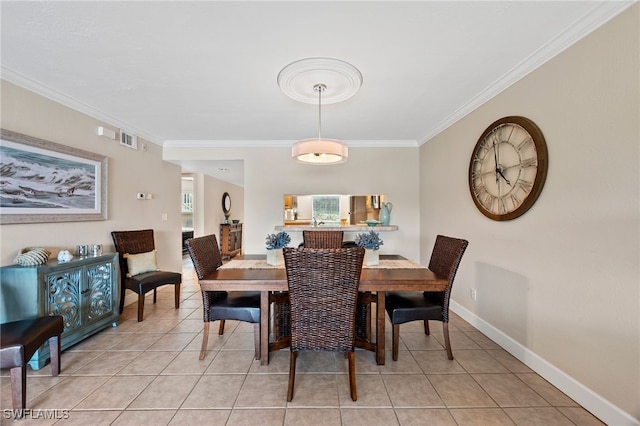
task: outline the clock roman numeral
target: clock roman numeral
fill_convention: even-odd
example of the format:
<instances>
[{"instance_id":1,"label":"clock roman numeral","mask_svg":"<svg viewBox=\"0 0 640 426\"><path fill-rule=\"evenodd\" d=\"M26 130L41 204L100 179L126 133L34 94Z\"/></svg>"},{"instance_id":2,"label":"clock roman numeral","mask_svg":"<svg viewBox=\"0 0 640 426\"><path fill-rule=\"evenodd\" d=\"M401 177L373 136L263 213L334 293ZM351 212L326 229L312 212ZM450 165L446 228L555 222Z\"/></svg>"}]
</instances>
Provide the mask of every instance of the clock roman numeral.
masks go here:
<instances>
[{"instance_id":1,"label":"clock roman numeral","mask_svg":"<svg viewBox=\"0 0 640 426\"><path fill-rule=\"evenodd\" d=\"M519 179L516 183L516 188L526 193L530 192L533 186L534 185L530 182L522 179Z\"/></svg>"},{"instance_id":2,"label":"clock roman numeral","mask_svg":"<svg viewBox=\"0 0 640 426\"><path fill-rule=\"evenodd\" d=\"M521 203L522 202L515 194L511 193L510 196L510 200L514 208L517 208Z\"/></svg>"},{"instance_id":3,"label":"clock roman numeral","mask_svg":"<svg viewBox=\"0 0 640 426\"><path fill-rule=\"evenodd\" d=\"M529 136L526 138L517 145L519 146L516 147L518 151L521 151L524 147L530 143L533 143L531 136Z\"/></svg>"},{"instance_id":4,"label":"clock roman numeral","mask_svg":"<svg viewBox=\"0 0 640 426\"><path fill-rule=\"evenodd\" d=\"M483 183L480 180L475 187L475 190L476 198L479 200L487 194L488 194L487 190Z\"/></svg>"},{"instance_id":5,"label":"clock roman numeral","mask_svg":"<svg viewBox=\"0 0 640 426\"><path fill-rule=\"evenodd\" d=\"M500 198L499 206L500 212L500 213L504 213L503 214L508 212L508 208L506 202L506 198Z\"/></svg>"},{"instance_id":6,"label":"clock roman numeral","mask_svg":"<svg viewBox=\"0 0 640 426\"><path fill-rule=\"evenodd\" d=\"M520 168L526 168L533 167L537 167L538 163L536 158L529 158L520 162Z\"/></svg>"},{"instance_id":7,"label":"clock roman numeral","mask_svg":"<svg viewBox=\"0 0 640 426\"><path fill-rule=\"evenodd\" d=\"M485 193L480 200L481 204L489 211L493 211L493 205L497 202L498 198L488 193Z\"/></svg>"}]
</instances>

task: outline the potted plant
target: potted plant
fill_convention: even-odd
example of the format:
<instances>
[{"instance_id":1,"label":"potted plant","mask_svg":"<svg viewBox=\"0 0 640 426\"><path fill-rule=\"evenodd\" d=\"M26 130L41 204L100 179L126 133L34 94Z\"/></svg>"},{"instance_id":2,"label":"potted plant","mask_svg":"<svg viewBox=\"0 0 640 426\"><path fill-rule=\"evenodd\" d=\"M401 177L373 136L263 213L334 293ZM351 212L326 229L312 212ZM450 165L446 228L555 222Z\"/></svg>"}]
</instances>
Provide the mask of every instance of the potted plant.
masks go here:
<instances>
[{"instance_id":1,"label":"potted plant","mask_svg":"<svg viewBox=\"0 0 640 426\"><path fill-rule=\"evenodd\" d=\"M276 234L271 234L267 235L266 239L267 259L267 264L277 266L284 264L284 260L282 250L285 247L289 244L291 240L289 235L285 231L281 231Z\"/></svg>"},{"instance_id":2,"label":"potted plant","mask_svg":"<svg viewBox=\"0 0 640 426\"><path fill-rule=\"evenodd\" d=\"M379 264L379 249L382 244L383 246L383 241L380 239L379 234L373 231L368 231L370 232L357 234L355 238L355 242L358 247L365 248L365 253L364 264L368 266L373 266Z\"/></svg>"}]
</instances>

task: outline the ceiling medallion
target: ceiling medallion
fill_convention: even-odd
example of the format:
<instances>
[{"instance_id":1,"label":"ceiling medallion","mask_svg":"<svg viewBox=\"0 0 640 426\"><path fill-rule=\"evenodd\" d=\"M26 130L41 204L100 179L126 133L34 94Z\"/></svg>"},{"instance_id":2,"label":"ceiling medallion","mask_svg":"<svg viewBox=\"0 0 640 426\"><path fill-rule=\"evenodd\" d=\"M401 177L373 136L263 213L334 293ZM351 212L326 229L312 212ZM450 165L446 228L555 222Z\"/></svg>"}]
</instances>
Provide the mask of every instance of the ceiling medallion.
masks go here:
<instances>
[{"instance_id":1,"label":"ceiling medallion","mask_svg":"<svg viewBox=\"0 0 640 426\"><path fill-rule=\"evenodd\" d=\"M285 94L296 101L310 104L314 104L318 101L317 92L313 89L315 85L321 83L327 86L322 96L322 100L325 105L344 101L352 97L361 87L363 80L362 75L359 70L349 63L336 59L319 57L302 59L291 63L284 67L277 76L278 85Z\"/></svg>"}]
</instances>

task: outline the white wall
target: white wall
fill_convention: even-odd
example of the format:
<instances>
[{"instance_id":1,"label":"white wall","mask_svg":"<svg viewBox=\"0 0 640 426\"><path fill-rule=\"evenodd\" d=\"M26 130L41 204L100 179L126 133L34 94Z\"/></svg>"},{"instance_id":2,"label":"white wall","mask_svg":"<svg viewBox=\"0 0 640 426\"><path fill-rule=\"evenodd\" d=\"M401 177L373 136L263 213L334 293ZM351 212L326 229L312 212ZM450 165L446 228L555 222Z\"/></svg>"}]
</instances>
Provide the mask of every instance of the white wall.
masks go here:
<instances>
[{"instance_id":1,"label":"white wall","mask_svg":"<svg viewBox=\"0 0 640 426\"><path fill-rule=\"evenodd\" d=\"M215 234L218 239L220 238L220 229L219 224L223 223L225 218L222 209L222 197L225 192L229 193L231 201L230 215L229 220L237 219L244 222L244 188L212 177L201 173L188 175L194 177L194 236L198 237L206 235Z\"/></svg>"},{"instance_id":2,"label":"white wall","mask_svg":"<svg viewBox=\"0 0 640 426\"><path fill-rule=\"evenodd\" d=\"M418 147L412 148L350 148L348 163L330 166L315 166L299 164L290 159L290 148L213 148L165 149L164 158L168 160L244 160L244 222L243 233L245 253L256 254L265 252L265 236L275 232L274 227L283 223L283 194L385 194L385 200L394 203L390 224L399 226L399 230L380 233L384 242L381 253L397 253L417 261L420 255L419 232L419 194ZM291 232L292 246L302 241L301 232ZM211 212L219 212L219 200L214 200ZM345 239L353 240L356 233L345 233Z\"/></svg>"},{"instance_id":3,"label":"white wall","mask_svg":"<svg viewBox=\"0 0 640 426\"><path fill-rule=\"evenodd\" d=\"M426 262L437 232L466 238L471 242L459 270L452 296L460 311L519 348L521 356L547 369L561 383L572 384L564 389L610 424L633 423L626 413L640 420L640 377L639 168L640 115L639 58L639 5L630 9L421 147L420 154L422 262ZM544 133L549 149L549 169L546 184L536 204L523 217L507 222L491 222L474 207L466 179L472 149L485 128L496 119L510 115L523 115L535 121ZM602 397L623 411L608 410ZM470 300L470 288L477 288L477 302Z\"/></svg>"},{"instance_id":4,"label":"white wall","mask_svg":"<svg viewBox=\"0 0 640 426\"><path fill-rule=\"evenodd\" d=\"M161 147L146 142L147 150L143 151L140 147L144 140L138 140L139 150L134 150L120 145L118 141L107 139L97 135L97 127L110 125L77 112L5 81L1 81L2 128L65 145L108 156L108 220L104 221L0 225L1 235L0 262L2 266L12 264L17 253L24 247L43 246L49 249L55 257L60 249L68 249L74 253L77 244L104 244L104 251L114 251L110 232L115 230L154 228L159 267L179 271L181 267L181 223L180 200L181 188L180 167L163 161ZM153 193L153 200L136 200L136 192ZM163 212L167 214L167 221L161 221Z\"/></svg>"}]
</instances>

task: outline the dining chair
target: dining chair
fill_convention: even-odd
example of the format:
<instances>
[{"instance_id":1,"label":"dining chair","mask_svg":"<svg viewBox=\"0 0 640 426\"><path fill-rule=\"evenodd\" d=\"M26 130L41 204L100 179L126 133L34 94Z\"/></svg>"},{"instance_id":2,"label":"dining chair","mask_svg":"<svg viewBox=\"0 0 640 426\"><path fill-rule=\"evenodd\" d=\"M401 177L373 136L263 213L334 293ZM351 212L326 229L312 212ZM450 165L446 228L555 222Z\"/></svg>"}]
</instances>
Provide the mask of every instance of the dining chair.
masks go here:
<instances>
[{"instance_id":1,"label":"dining chair","mask_svg":"<svg viewBox=\"0 0 640 426\"><path fill-rule=\"evenodd\" d=\"M274 340L270 345L270 351L282 349L290 346L290 314L289 297L287 292L275 292L270 295L270 302L273 306L274 318ZM298 248L337 249L343 247L343 231L325 231L303 230L303 242Z\"/></svg>"},{"instance_id":2,"label":"dining chair","mask_svg":"<svg viewBox=\"0 0 640 426\"><path fill-rule=\"evenodd\" d=\"M365 249L359 248L333 249L283 248L289 293L291 313L291 340L290 363L287 401L292 401L294 389L297 356L300 351L326 351L343 352L348 359L350 392L353 401L357 400L354 345L355 339L355 320L358 289Z\"/></svg>"},{"instance_id":3,"label":"dining chair","mask_svg":"<svg viewBox=\"0 0 640 426\"><path fill-rule=\"evenodd\" d=\"M182 273L159 270L156 263L156 255L154 237L154 232L151 228L146 230L120 231L113 231L111 234L116 250L119 254L121 280L119 314L123 312L125 296L125 290L129 289L138 294L138 323L143 320L145 297L146 293L153 290L153 304L157 302L157 288L166 285L174 285L175 309L179 309L180 299L180 288L182 280Z\"/></svg>"},{"instance_id":4,"label":"dining chair","mask_svg":"<svg viewBox=\"0 0 640 426\"><path fill-rule=\"evenodd\" d=\"M203 303L203 315L204 327L202 344L199 359L203 360L206 355L210 322L220 320L218 335L223 335L224 331L225 320L235 320L254 324L254 336L255 358L260 360L260 293L236 291L231 292L221 291L202 291ZM223 264L221 255L216 237L214 234L201 237L188 239L185 244L192 260L198 279L202 279L214 272Z\"/></svg>"},{"instance_id":5,"label":"dining chair","mask_svg":"<svg viewBox=\"0 0 640 426\"><path fill-rule=\"evenodd\" d=\"M449 360L453 360L453 356L450 342L448 326L449 318L449 303L453 282L462 257L468 245L467 240L438 235L432 253L429 264L429 269L438 275L447 278L448 283L446 289L441 292L387 292L385 300L385 307L392 325L393 357L394 362L398 360L399 328L400 324L418 320L424 321L424 330L426 335L430 334L428 320L442 321L446 352Z\"/></svg>"},{"instance_id":6,"label":"dining chair","mask_svg":"<svg viewBox=\"0 0 640 426\"><path fill-rule=\"evenodd\" d=\"M61 336L64 330L63 316L58 315L47 316L24 319L0 324L0 368L10 370L11 396L13 409L17 411L17 417L22 418L26 409L27 364L38 349L48 341L50 354L52 376L58 376L61 370L60 358L61 350Z\"/></svg>"},{"instance_id":7,"label":"dining chair","mask_svg":"<svg viewBox=\"0 0 640 426\"><path fill-rule=\"evenodd\" d=\"M323 231L303 230L303 240L304 248L335 249L342 248L343 242L343 231Z\"/></svg>"}]
</instances>

